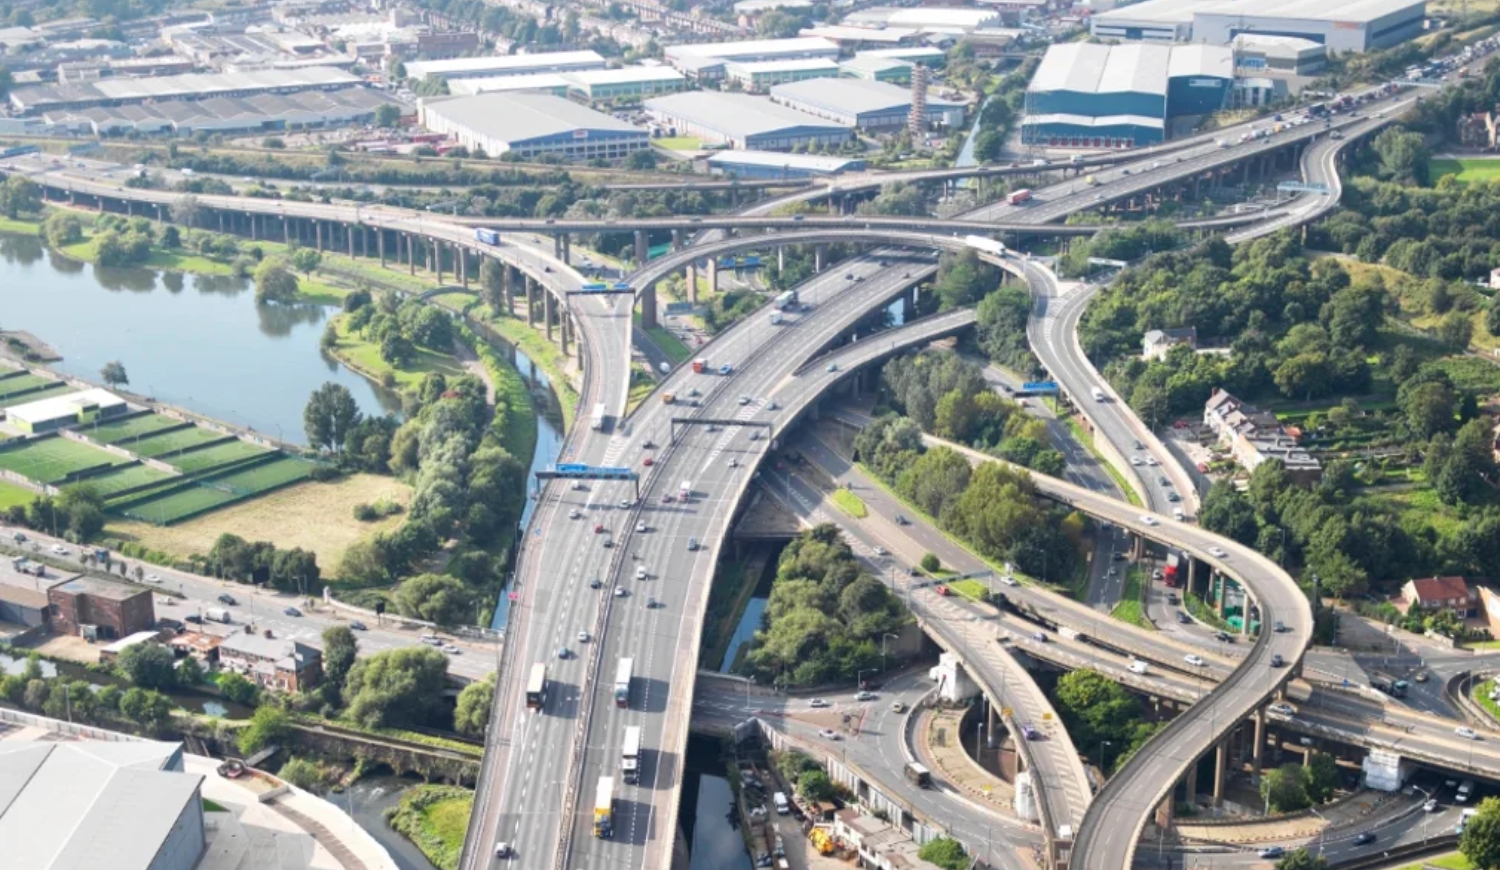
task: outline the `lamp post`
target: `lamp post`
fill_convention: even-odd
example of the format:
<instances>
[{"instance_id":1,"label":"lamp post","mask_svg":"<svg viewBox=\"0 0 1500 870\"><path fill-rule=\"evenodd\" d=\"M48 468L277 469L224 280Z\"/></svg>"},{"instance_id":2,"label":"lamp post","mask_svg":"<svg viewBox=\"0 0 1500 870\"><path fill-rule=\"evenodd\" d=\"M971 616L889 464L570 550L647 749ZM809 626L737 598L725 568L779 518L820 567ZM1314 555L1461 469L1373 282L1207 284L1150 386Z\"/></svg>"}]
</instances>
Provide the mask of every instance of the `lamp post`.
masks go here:
<instances>
[{"instance_id":1,"label":"lamp post","mask_svg":"<svg viewBox=\"0 0 1500 870\"><path fill-rule=\"evenodd\" d=\"M873 672L877 669L872 668L868 669L861 669L857 671L857 684L862 691L864 687L863 674L866 673Z\"/></svg>"},{"instance_id":2,"label":"lamp post","mask_svg":"<svg viewBox=\"0 0 1500 870\"><path fill-rule=\"evenodd\" d=\"M1098 767L1102 777L1104 772L1103 761L1103 748L1106 747L1112 746L1112 742L1107 740L1100 740L1097 753L1098 759Z\"/></svg>"},{"instance_id":3,"label":"lamp post","mask_svg":"<svg viewBox=\"0 0 1500 870\"><path fill-rule=\"evenodd\" d=\"M886 669L886 655L887 657L886 640L889 638L895 638L899 641L901 637L892 633L886 632L882 634L881 654L882 652L882 674Z\"/></svg>"}]
</instances>

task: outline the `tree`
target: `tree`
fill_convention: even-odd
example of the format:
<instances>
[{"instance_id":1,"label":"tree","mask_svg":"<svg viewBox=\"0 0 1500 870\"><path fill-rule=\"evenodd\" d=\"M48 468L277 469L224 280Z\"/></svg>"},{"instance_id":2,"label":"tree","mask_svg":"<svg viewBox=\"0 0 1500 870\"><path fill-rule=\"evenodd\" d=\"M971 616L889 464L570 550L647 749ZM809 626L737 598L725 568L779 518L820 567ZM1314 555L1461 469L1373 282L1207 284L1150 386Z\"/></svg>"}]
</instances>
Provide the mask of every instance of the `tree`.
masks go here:
<instances>
[{"instance_id":1,"label":"tree","mask_svg":"<svg viewBox=\"0 0 1500 870\"><path fill-rule=\"evenodd\" d=\"M483 257L480 267L479 278L481 299L496 313L504 313L506 309L505 288L505 265L490 257Z\"/></svg>"},{"instance_id":2,"label":"tree","mask_svg":"<svg viewBox=\"0 0 1500 870\"><path fill-rule=\"evenodd\" d=\"M1328 866L1327 860L1322 856L1309 853L1306 848L1299 848L1284 855L1275 866L1275 870L1327 870Z\"/></svg>"},{"instance_id":3,"label":"tree","mask_svg":"<svg viewBox=\"0 0 1500 870\"><path fill-rule=\"evenodd\" d=\"M1459 842L1459 850L1477 870L1497 870L1500 866L1500 798L1490 797L1480 802L1476 814L1467 821Z\"/></svg>"},{"instance_id":4,"label":"tree","mask_svg":"<svg viewBox=\"0 0 1500 870\"><path fill-rule=\"evenodd\" d=\"M1486 310L1485 315L1485 326L1487 331L1493 336L1500 336L1500 301L1492 300Z\"/></svg>"},{"instance_id":5,"label":"tree","mask_svg":"<svg viewBox=\"0 0 1500 870\"><path fill-rule=\"evenodd\" d=\"M488 726L496 684L496 675L492 672L482 679L465 686L458 696L454 714L454 726L458 733L475 738L483 737Z\"/></svg>"},{"instance_id":6,"label":"tree","mask_svg":"<svg viewBox=\"0 0 1500 870\"><path fill-rule=\"evenodd\" d=\"M1427 180L1428 151L1422 133L1392 127L1387 129L1374 139L1373 148L1379 159L1379 168L1382 176L1402 184L1425 184Z\"/></svg>"},{"instance_id":7,"label":"tree","mask_svg":"<svg viewBox=\"0 0 1500 870\"><path fill-rule=\"evenodd\" d=\"M42 230L49 245L55 248L59 248L82 241L83 237L83 230L82 223L77 215L59 211L49 215L43 223Z\"/></svg>"},{"instance_id":8,"label":"tree","mask_svg":"<svg viewBox=\"0 0 1500 870\"><path fill-rule=\"evenodd\" d=\"M931 552L924 554L920 562L920 567L925 571L931 574L939 571L941 567L940 558Z\"/></svg>"},{"instance_id":9,"label":"tree","mask_svg":"<svg viewBox=\"0 0 1500 870\"><path fill-rule=\"evenodd\" d=\"M341 689L349 671L357 657L358 642L353 632L347 626L335 625L325 629L322 634L324 679Z\"/></svg>"},{"instance_id":10,"label":"tree","mask_svg":"<svg viewBox=\"0 0 1500 870\"><path fill-rule=\"evenodd\" d=\"M126 719L154 732L169 723L171 718L172 704L169 698L159 692L134 687L125 691L120 700L120 712Z\"/></svg>"},{"instance_id":11,"label":"tree","mask_svg":"<svg viewBox=\"0 0 1500 870\"><path fill-rule=\"evenodd\" d=\"M458 625L473 617L473 597L469 589L457 578L447 575L425 573L407 579L398 587L393 596L397 609L404 615L422 619L444 626Z\"/></svg>"},{"instance_id":12,"label":"tree","mask_svg":"<svg viewBox=\"0 0 1500 870\"><path fill-rule=\"evenodd\" d=\"M957 840L947 837L938 837L921 846L918 853L919 858L947 870L967 870L969 863L968 857L962 846Z\"/></svg>"},{"instance_id":13,"label":"tree","mask_svg":"<svg viewBox=\"0 0 1500 870\"><path fill-rule=\"evenodd\" d=\"M231 671L220 673L217 679L218 686L225 698L233 702L252 707L258 700L259 690L255 683L238 673Z\"/></svg>"},{"instance_id":14,"label":"tree","mask_svg":"<svg viewBox=\"0 0 1500 870\"><path fill-rule=\"evenodd\" d=\"M1332 796L1341 778L1337 763L1333 756L1325 753L1314 753L1305 768L1306 777L1305 784L1308 797L1313 804L1326 803Z\"/></svg>"},{"instance_id":15,"label":"tree","mask_svg":"<svg viewBox=\"0 0 1500 870\"><path fill-rule=\"evenodd\" d=\"M366 727L392 727L425 722L430 713L441 705L447 675L448 659L443 653L428 646L387 650L357 661L346 679L345 694L348 705L345 716Z\"/></svg>"},{"instance_id":16,"label":"tree","mask_svg":"<svg viewBox=\"0 0 1500 870\"><path fill-rule=\"evenodd\" d=\"M799 792L808 800L817 802L827 800L834 795L834 785L827 773L821 770L807 770L802 773L797 782Z\"/></svg>"},{"instance_id":17,"label":"tree","mask_svg":"<svg viewBox=\"0 0 1500 870\"><path fill-rule=\"evenodd\" d=\"M1413 385L1409 382L1399 389L1397 401L1413 433L1422 438L1427 438L1439 432L1451 431L1456 425L1456 412L1457 398L1451 387L1444 380L1433 380Z\"/></svg>"},{"instance_id":18,"label":"tree","mask_svg":"<svg viewBox=\"0 0 1500 870\"><path fill-rule=\"evenodd\" d=\"M392 103L388 103L378 106L374 114L374 119L377 126L384 128L393 128L399 125L401 116L400 107Z\"/></svg>"},{"instance_id":19,"label":"tree","mask_svg":"<svg viewBox=\"0 0 1500 870\"><path fill-rule=\"evenodd\" d=\"M123 364L118 361L112 361L105 364L100 371L101 378L108 387L117 387L129 384L129 377Z\"/></svg>"},{"instance_id":20,"label":"tree","mask_svg":"<svg viewBox=\"0 0 1500 870\"><path fill-rule=\"evenodd\" d=\"M15 219L24 213L30 214L39 211L41 206L40 189L36 184L24 175L11 175L0 186L0 207L8 218Z\"/></svg>"},{"instance_id":21,"label":"tree","mask_svg":"<svg viewBox=\"0 0 1500 870\"><path fill-rule=\"evenodd\" d=\"M984 129L975 137L974 158L981 163L993 163L1000 159L1004 146L1004 140L1001 134L995 129Z\"/></svg>"},{"instance_id":22,"label":"tree","mask_svg":"<svg viewBox=\"0 0 1500 870\"><path fill-rule=\"evenodd\" d=\"M1295 764L1287 764L1265 773L1262 779L1260 791L1262 799L1266 801L1272 812L1284 813L1303 809L1310 805L1303 768Z\"/></svg>"},{"instance_id":23,"label":"tree","mask_svg":"<svg viewBox=\"0 0 1500 870\"><path fill-rule=\"evenodd\" d=\"M657 168L658 160L656 153L648 147L633 152L626 158L626 167L633 170L648 171Z\"/></svg>"},{"instance_id":24,"label":"tree","mask_svg":"<svg viewBox=\"0 0 1500 870\"><path fill-rule=\"evenodd\" d=\"M256 708L249 725L240 732L237 743L241 753L247 756L252 755L269 746L283 741L291 731L292 721L289 713L274 704L265 704Z\"/></svg>"},{"instance_id":25,"label":"tree","mask_svg":"<svg viewBox=\"0 0 1500 870\"><path fill-rule=\"evenodd\" d=\"M327 382L312 393L304 409L304 428L311 446L337 453L343 450L349 432L361 422L362 416L350 391L342 385L332 382Z\"/></svg>"},{"instance_id":26,"label":"tree","mask_svg":"<svg viewBox=\"0 0 1500 870\"><path fill-rule=\"evenodd\" d=\"M256 301L261 303L272 302L291 302L297 298L299 291L298 280L282 261L268 258L257 266L254 275Z\"/></svg>"},{"instance_id":27,"label":"tree","mask_svg":"<svg viewBox=\"0 0 1500 870\"><path fill-rule=\"evenodd\" d=\"M1439 323L1436 329L1436 334L1440 340L1457 350L1467 349L1473 334L1473 320L1470 312L1459 309L1455 309L1448 312Z\"/></svg>"},{"instance_id":28,"label":"tree","mask_svg":"<svg viewBox=\"0 0 1500 870\"><path fill-rule=\"evenodd\" d=\"M204 210L199 200L191 194L185 194L174 201L171 207L171 219L176 223L189 227L196 226Z\"/></svg>"},{"instance_id":29,"label":"tree","mask_svg":"<svg viewBox=\"0 0 1500 870\"><path fill-rule=\"evenodd\" d=\"M279 778L302 790L316 793L322 790L327 779L324 769L314 762L300 758L294 757L287 760L278 771Z\"/></svg>"},{"instance_id":30,"label":"tree","mask_svg":"<svg viewBox=\"0 0 1500 870\"><path fill-rule=\"evenodd\" d=\"M310 276L313 271L317 269L321 262L322 254L317 250L310 248L298 248L292 255L291 264L306 276Z\"/></svg>"},{"instance_id":31,"label":"tree","mask_svg":"<svg viewBox=\"0 0 1500 870\"><path fill-rule=\"evenodd\" d=\"M174 655L167 648L155 643L137 643L120 652L116 660L117 666L136 686L153 689L169 689L176 686L176 675L174 669Z\"/></svg>"}]
</instances>

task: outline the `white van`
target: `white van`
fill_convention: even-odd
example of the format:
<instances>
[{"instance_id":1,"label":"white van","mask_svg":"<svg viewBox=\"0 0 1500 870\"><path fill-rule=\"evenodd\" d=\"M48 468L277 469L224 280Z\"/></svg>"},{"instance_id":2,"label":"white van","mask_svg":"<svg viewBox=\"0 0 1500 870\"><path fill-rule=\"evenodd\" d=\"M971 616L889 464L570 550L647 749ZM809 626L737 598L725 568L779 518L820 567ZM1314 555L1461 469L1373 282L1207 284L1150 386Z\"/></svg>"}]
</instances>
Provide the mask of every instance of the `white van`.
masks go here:
<instances>
[{"instance_id":1,"label":"white van","mask_svg":"<svg viewBox=\"0 0 1500 870\"><path fill-rule=\"evenodd\" d=\"M773 796L773 801L775 805L778 815L788 815L790 812L790 807L785 794L781 792L776 792Z\"/></svg>"},{"instance_id":2,"label":"white van","mask_svg":"<svg viewBox=\"0 0 1500 870\"><path fill-rule=\"evenodd\" d=\"M1181 521L1185 521L1185 511L1179 506L1173 508L1173 513L1174 519Z\"/></svg>"},{"instance_id":3,"label":"white van","mask_svg":"<svg viewBox=\"0 0 1500 870\"><path fill-rule=\"evenodd\" d=\"M1139 659L1133 659L1129 666L1129 670L1135 674L1144 675L1148 673L1149 667L1147 662Z\"/></svg>"}]
</instances>

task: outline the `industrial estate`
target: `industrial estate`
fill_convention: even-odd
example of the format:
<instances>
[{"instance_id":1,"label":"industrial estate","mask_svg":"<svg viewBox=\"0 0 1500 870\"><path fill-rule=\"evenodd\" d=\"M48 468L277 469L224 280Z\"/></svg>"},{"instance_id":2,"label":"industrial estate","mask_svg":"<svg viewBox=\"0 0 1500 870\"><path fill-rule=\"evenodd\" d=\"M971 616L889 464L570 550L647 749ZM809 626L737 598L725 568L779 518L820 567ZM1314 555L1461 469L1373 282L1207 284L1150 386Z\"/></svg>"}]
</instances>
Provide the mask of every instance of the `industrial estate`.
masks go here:
<instances>
[{"instance_id":1,"label":"industrial estate","mask_svg":"<svg viewBox=\"0 0 1500 870\"><path fill-rule=\"evenodd\" d=\"M788 0L270 0L262 2L65 1L6 5L0 90L0 866L19 870L329 868L1124 870L1128 868L1500 868L1500 226L1500 8L1430 0L969 0L878 5Z\"/></svg>"}]
</instances>

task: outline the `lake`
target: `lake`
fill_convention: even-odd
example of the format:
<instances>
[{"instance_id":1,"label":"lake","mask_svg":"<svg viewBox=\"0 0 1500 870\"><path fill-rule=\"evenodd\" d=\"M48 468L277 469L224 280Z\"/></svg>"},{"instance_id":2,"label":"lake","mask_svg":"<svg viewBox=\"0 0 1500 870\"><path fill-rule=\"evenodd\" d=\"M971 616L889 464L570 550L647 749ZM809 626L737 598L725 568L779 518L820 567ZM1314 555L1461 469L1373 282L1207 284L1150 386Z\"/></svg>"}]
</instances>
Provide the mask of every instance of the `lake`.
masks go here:
<instances>
[{"instance_id":1,"label":"lake","mask_svg":"<svg viewBox=\"0 0 1500 870\"><path fill-rule=\"evenodd\" d=\"M37 237L9 234L0 237L0 328L30 331L64 358L49 366L59 372L97 382L102 365L118 359L128 372L132 392L293 443L306 444L301 415L309 394L328 381L347 387L366 415L400 410L400 399L323 353L318 343L326 320L337 310L320 305L256 305L251 280L225 276L205 276L136 268L105 268L77 261L46 248Z\"/></svg>"}]
</instances>

